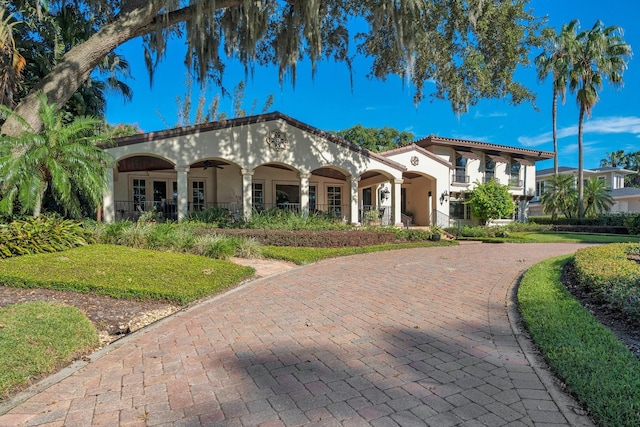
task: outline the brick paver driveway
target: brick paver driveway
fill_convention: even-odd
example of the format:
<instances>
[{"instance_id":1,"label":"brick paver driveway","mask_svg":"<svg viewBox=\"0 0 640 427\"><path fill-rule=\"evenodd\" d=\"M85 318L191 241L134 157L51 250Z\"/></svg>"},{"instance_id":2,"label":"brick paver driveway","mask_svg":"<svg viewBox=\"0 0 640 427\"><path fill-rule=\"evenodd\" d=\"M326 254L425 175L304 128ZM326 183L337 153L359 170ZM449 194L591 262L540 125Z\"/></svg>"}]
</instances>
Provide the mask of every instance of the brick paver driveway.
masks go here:
<instances>
[{"instance_id":1,"label":"brick paver driveway","mask_svg":"<svg viewBox=\"0 0 640 427\"><path fill-rule=\"evenodd\" d=\"M188 310L117 343L95 360L0 417L1 426L29 425L70 426L196 426L200 425L253 426L342 425L347 426L562 425L581 424L585 420L566 418L553 391L547 387L523 353L510 326L507 304L518 275L532 264L547 257L576 251L580 244L466 244L461 246L402 250L329 260L266 278Z\"/></svg>"}]
</instances>

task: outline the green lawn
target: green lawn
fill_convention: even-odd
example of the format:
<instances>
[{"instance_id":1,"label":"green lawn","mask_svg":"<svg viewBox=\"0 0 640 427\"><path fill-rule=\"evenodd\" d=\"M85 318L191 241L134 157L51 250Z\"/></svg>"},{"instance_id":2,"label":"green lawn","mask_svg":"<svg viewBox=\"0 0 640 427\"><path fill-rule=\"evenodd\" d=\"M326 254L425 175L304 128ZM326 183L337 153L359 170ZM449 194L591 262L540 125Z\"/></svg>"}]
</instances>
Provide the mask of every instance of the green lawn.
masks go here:
<instances>
[{"instance_id":1,"label":"green lawn","mask_svg":"<svg viewBox=\"0 0 640 427\"><path fill-rule=\"evenodd\" d=\"M193 255L157 251L110 245L87 245L62 252L34 255L29 255L0 260L0 285L33 288L44 288L82 292L91 292L116 298L137 298L143 300L163 300L180 304L185 304L231 286L253 275L254 270L249 267L240 266L231 262Z\"/></svg>"},{"instance_id":2,"label":"green lawn","mask_svg":"<svg viewBox=\"0 0 640 427\"><path fill-rule=\"evenodd\" d=\"M637 243L640 242L640 236L630 235L606 234L590 233L552 232L515 232L510 235L520 240L528 242L545 243L599 243L603 244L610 243L633 242Z\"/></svg>"},{"instance_id":3,"label":"green lawn","mask_svg":"<svg viewBox=\"0 0 640 427\"><path fill-rule=\"evenodd\" d=\"M8 306L0 309L0 400L19 388L23 388L38 379L53 372L72 361L76 357L94 349L98 344L98 334L89 320L79 309L54 302L27 302Z\"/></svg>"},{"instance_id":4,"label":"green lawn","mask_svg":"<svg viewBox=\"0 0 640 427\"><path fill-rule=\"evenodd\" d=\"M312 263L324 259L342 256L398 249L422 247L445 246L458 244L454 241L447 241L443 240L438 242L423 241L421 242L412 242L397 244L368 246L364 247L328 248L294 247L270 246L264 246L262 249L262 255L267 258L279 259L289 261L301 265Z\"/></svg>"},{"instance_id":5,"label":"green lawn","mask_svg":"<svg viewBox=\"0 0 640 427\"><path fill-rule=\"evenodd\" d=\"M107 245L89 245L61 252L22 256L0 260L0 285L34 288L45 288L79 292L89 292L119 298L130 298L162 300L180 304L185 304L234 285L254 274L254 269L229 262L199 256ZM13 305L0 309L0 399L71 362L77 356L92 351L98 344L98 336L92 324L80 310L57 303L33 302Z\"/></svg>"},{"instance_id":6,"label":"green lawn","mask_svg":"<svg viewBox=\"0 0 640 427\"><path fill-rule=\"evenodd\" d=\"M518 292L518 302L524 320L534 340L541 350L549 365L577 396L580 401L586 406L598 425L631 427L640 426L640 362L613 334L609 329L603 326L577 301L566 290L560 281L562 268L572 257L566 256L547 260L532 267L523 277Z\"/></svg>"}]
</instances>

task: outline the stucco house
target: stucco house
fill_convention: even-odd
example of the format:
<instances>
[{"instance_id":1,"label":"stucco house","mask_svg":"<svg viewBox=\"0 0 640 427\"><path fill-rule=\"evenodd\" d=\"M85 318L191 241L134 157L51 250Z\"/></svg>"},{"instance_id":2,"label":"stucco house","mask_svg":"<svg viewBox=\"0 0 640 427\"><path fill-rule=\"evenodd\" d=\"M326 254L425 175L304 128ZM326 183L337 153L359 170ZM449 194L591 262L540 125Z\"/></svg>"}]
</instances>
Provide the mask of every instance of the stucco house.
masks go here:
<instances>
[{"instance_id":1,"label":"stucco house","mask_svg":"<svg viewBox=\"0 0 640 427\"><path fill-rule=\"evenodd\" d=\"M638 173L636 171L613 167L603 167L594 169L583 169L584 180L594 177L605 182L610 191L610 194L614 201L610 212L615 213L635 213L640 212L640 188L625 187L625 176ZM545 190L545 183L554 175L554 168L539 169L536 174L536 189L534 197L530 204L530 215L535 216L544 215L543 208L540 202L540 198ZM574 175L577 180L578 168L561 166L557 169L559 174L569 174Z\"/></svg>"},{"instance_id":2,"label":"stucco house","mask_svg":"<svg viewBox=\"0 0 640 427\"><path fill-rule=\"evenodd\" d=\"M469 210L464 203L464 194L478 183L494 177L508 186L519 208L516 218L523 219L526 215L527 206L535 191L535 161L552 158L552 153L478 142L431 136L416 141L412 144L382 153L374 153L280 113L276 112L119 138L113 147L107 148L117 161L117 166L108 173L109 184L103 200L104 218L106 222L124 219L135 219L144 212L154 209L169 218L180 220L193 211L214 207L228 209L232 214L248 218L254 211L276 207L301 212L326 212L353 224L362 223L367 210L375 210L383 224L406 225L410 212L412 225L449 225L460 221L471 221Z\"/></svg>"}]
</instances>

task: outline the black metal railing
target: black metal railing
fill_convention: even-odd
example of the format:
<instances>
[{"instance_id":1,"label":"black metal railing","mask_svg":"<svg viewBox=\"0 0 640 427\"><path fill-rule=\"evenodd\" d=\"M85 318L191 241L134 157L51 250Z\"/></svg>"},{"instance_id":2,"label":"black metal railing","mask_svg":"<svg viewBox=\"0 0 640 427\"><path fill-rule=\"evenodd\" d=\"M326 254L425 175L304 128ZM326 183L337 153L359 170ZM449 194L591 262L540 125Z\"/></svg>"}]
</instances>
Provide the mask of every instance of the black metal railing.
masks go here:
<instances>
[{"instance_id":1,"label":"black metal railing","mask_svg":"<svg viewBox=\"0 0 640 427\"><path fill-rule=\"evenodd\" d=\"M512 187L522 187L523 185L523 180L522 180L518 178L510 178L509 182L509 186Z\"/></svg>"},{"instance_id":2,"label":"black metal railing","mask_svg":"<svg viewBox=\"0 0 640 427\"><path fill-rule=\"evenodd\" d=\"M376 207L369 205L363 205L359 212L359 223L366 225L379 225L386 226L392 224L392 210L390 206L382 206Z\"/></svg>"},{"instance_id":3,"label":"black metal railing","mask_svg":"<svg viewBox=\"0 0 640 427\"><path fill-rule=\"evenodd\" d=\"M177 206L173 200L155 201L129 201L116 201L114 202L116 220L118 221L127 220L136 221L143 215L147 213L154 213L160 218L175 220L177 219Z\"/></svg>"},{"instance_id":4,"label":"black metal railing","mask_svg":"<svg viewBox=\"0 0 640 427\"><path fill-rule=\"evenodd\" d=\"M175 201L165 201L161 202L153 201L138 201L126 200L124 201L115 201L114 205L115 209L115 221L121 221L125 220L136 221L144 214L149 213L154 213L160 219L177 220L177 205ZM224 209L235 215L241 214L242 210L242 202L208 202L203 204L198 204L188 203L188 213L197 212L215 208L220 209ZM346 220L349 209L349 205L315 204L310 204L309 213L316 214L323 214L344 220ZM290 203L257 203L253 205L253 211L258 212L273 209L284 210L297 213L301 213L301 207L299 203Z\"/></svg>"},{"instance_id":5,"label":"black metal railing","mask_svg":"<svg viewBox=\"0 0 640 427\"><path fill-rule=\"evenodd\" d=\"M469 175L466 175L464 170L456 170L452 176L452 182L455 183L469 183L470 179Z\"/></svg>"},{"instance_id":6,"label":"black metal railing","mask_svg":"<svg viewBox=\"0 0 640 427\"><path fill-rule=\"evenodd\" d=\"M497 182L497 179L494 172L488 172L488 171L484 173L484 181L483 181L485 184L492 180L492 179L496 179Z\"/></svg>"}]
</instances>

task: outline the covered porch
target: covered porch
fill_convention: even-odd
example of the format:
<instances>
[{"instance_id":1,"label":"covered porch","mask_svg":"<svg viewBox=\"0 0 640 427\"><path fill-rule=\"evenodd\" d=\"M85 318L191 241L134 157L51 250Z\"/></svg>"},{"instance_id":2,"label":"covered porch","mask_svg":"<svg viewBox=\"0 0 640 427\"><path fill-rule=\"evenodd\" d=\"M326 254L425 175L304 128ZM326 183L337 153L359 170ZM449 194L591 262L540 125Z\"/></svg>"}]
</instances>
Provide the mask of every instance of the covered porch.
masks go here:
<instances>
[{"instance_id":1,"label":"covered porch","mask_svg":"<svg viewBox=\"0 0 640 427\"><path fill-rule=\"evenodd\" d=\"M272 119L264 121L264 116L207 125L220 127L206 130L199 126L136 136L121 139L116 147L108 149L118 161L117 166L109 174L109 187L104 196L104 219L108 222L127 219L134 220L151 211L166 219L180 221L191 213L218 207L239 218L249 219L253 213L269 209L285 209L303 214L323 213L353 224L363 223L365 212L376 209L385 224L401 224L402 165L276 113Z\"/></svg>"}]
</instances>

